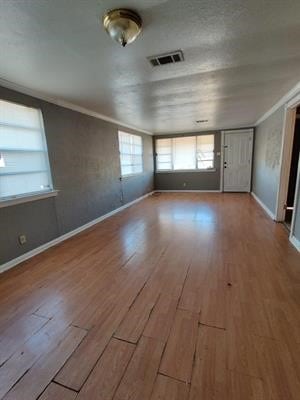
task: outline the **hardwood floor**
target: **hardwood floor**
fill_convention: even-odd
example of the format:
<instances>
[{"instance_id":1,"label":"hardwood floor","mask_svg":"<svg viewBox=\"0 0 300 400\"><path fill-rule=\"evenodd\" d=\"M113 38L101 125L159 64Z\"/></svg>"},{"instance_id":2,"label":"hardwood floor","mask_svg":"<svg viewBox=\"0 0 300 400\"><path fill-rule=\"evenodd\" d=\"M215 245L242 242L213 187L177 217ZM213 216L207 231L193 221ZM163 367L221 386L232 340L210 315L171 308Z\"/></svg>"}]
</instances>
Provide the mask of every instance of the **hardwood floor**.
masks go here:
<instances>
[{"instance_id":1,"label":"hardwood floor","mask_svg":"<svg viewBox=\"0 0 300 400\"><path fill-rule=\"evenodd\" d=\"M300 392L300 255L289 243L285 227L272 221L248 194L171 193L154 195L84 232L0 275L0 399L13 400L73 400L267 400L297 400Z\"/></svg>"}]
</instances>

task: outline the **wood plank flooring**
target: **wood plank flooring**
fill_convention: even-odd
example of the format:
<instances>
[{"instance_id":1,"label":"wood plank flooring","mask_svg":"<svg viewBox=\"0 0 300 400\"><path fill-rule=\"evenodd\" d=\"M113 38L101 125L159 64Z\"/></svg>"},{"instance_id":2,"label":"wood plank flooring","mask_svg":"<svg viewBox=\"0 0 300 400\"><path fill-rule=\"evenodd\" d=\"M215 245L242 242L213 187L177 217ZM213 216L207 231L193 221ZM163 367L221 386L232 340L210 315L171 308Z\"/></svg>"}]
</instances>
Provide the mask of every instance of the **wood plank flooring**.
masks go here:
<instances>
[{"instance_id":1,"label":"wood plank flooring","mask_svg":"<svg viewBox=\"0 0 300 400\"><path fill-rule=\"evenodd\" d=\"M202 400L298 400L300 391L300 255L290 244L284 226L273 222L248 194L166 193L156 194L47 251L2 274L0 280L0 399L13 400Z\"/></svg>"}]
</instances>

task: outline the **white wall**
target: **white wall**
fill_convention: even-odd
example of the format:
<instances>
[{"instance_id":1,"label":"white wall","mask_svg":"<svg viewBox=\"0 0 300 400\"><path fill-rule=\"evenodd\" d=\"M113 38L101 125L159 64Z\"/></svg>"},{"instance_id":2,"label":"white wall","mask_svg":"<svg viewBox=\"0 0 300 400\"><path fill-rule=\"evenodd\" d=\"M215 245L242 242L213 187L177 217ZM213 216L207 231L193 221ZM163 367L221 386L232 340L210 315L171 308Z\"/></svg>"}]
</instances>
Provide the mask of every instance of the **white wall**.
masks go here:
<instances>
[{"instance_id":1,"label":"white wall","mask_svg":"<svg viewBox=\"0 0 300 400\"><path fill-rule=\"evenodd\" d=\"M253 168L252 191L271 212L272 214L276 214L276 202L279 185L280 169L280 160L284 114L284 106L281 107L256 127L255 132L254 157L253 162Z\"/></svg>"}]
</instances>

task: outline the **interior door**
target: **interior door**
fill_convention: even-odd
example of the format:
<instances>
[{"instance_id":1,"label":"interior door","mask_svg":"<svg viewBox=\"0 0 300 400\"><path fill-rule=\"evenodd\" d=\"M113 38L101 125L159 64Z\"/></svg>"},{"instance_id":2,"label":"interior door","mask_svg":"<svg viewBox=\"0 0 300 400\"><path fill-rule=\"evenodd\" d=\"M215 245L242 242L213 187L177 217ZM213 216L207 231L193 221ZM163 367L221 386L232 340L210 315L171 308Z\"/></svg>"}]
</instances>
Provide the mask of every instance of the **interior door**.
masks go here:
<instances>
[{"instance_id":1,"label":"interior door","mask_svg":"<svg viewBox=\"0 0 300 400\"><path fill-rule=\"evenodd\" d=\"M223 191L228 192L250 192L251 186L252 155L253 146L253 129L247 130L225 131L224 136L223 163L224 161L223 172Z\"/></svg>"}]
</instances>

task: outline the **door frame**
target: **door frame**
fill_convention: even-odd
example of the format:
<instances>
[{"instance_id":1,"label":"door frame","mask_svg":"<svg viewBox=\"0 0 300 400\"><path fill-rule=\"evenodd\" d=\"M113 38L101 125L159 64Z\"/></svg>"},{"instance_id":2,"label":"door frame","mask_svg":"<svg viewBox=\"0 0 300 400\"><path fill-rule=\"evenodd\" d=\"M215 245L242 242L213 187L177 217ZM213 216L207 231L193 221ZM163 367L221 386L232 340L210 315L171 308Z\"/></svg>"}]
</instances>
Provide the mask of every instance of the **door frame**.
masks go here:
<instances>
[{"instance_id":1,"label":"door frame","mask_svg":"<svg viewBox=\"0 0 300 400\"><path fill-rule=\"evenodd\" d=\"M295 194L293 207L294 207L291 224L289 239L294 245L296 248L297 246L298 251L300 251L299 245L299 241L294 235L295 224L296 218L295 219L296 212L298 205L298 201L300 186L300 157L299 155L298 164L297 179L296 181Z\"/></svg>"},{"instance_id":2,"label":"door frame","mask_svg":"<svg viewBox=\"0 0 300 400\"><path fill-rule=\"evenodd\" d=\"M220 163L221 161L220 170L220 192L224 192L224 152L225 134L228 133L232 133L251 132L252 134L252 147L251 154L250 169L251 175L249 188L249 192L251 191L252 175L253 154L254 148L254 128L238 128L240 129L222 130L221 133L221 156Z\"/></svg>"},{"instance_id":3,"label":"door frame","mask_svg":"<svg viewBox=\"0 0 300 400\"><path fill-rule=\"evenodd\" d=\"M285 211L284 207L287 197L292 154L295 125L296 115L296 109L300 104L300 89L299 92L290 100L285 104L284 111L282 141L280 159L280 169L279 182L276 203L276 207L275 220L278 222L283 222L285 217ZM297 197L299 189L299 185L296 185L294 207L295 210L297 206ZM294 226L293 222L295 213L293 211L293 215L290 234L292 235ZM299 179L299 171L298 169L297 182Z\"/></svg>"}]
</instances>

